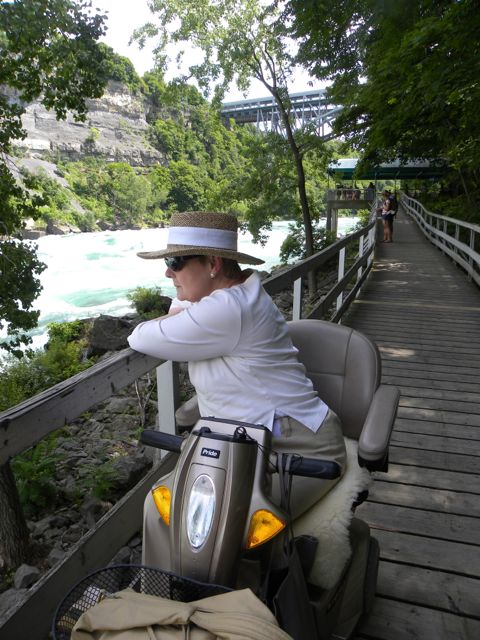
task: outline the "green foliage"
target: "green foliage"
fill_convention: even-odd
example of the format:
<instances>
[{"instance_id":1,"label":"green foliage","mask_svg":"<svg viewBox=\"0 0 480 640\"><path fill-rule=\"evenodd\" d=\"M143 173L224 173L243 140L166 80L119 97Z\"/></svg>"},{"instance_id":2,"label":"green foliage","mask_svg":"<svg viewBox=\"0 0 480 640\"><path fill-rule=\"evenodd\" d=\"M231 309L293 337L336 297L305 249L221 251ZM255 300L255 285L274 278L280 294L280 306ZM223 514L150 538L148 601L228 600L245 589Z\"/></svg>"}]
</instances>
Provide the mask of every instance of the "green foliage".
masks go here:
<instances>
[{"instance_id":1,"label":"green foliage","mask_svg":"<svg viewBox=\"0 0 480 640\"><path fill-rule=\"evenodd\" d=\"M79 321L61 323L53 323L49 325L49 341L47 350L39 350L24 356L20 361L12 357L6 359L2 373L2 385L0 385L0 411L7 409L65 379L89 367L93 362L83 359L85 325Z\"/></svg>"},{"instance_id":2,"label":"green foliage","mask_svg":"<svg viewBox=\"0 0 480 640\"><path fill-rule=\"evenodd\" d=\"M480 16L477 0L405 1L349 0L331 5L327 3L306 3L299 0L290 0L289 5L293 19L293 32L300 41L300 58L318 78L334 80L331 91L332 101L345 106L335 125L336 131L362 152L363 166L397 158L404 160L423 158L442 161L456 171L452 184L460 183L472 208L477 200L472 194L480 192L478 170L480 155L479 69L479 40Z\"/></svg>"},{"instance_id":3,"label":"green foliage","mask_svg":"<svg viewBox=\"0 0 480 640\"><path fill-rule=\"evenodd\" d=\"M112 489L115 484L116 475L113 460L108 460L100 466L86 463L84 469L85 474L77 482L77 489L80 495L87 493L92 495L101 500L105 500L111 496Z\"/></svg>"},{"instance_id":4,"label":"green foliage","mask_svg":"<svg viewBox=\"0 0 480 640\"><path fill-rule=\"evenodd\" d=\"M56 180L48 176L44 169L40 168L35 174L26 169L22 168L21 172L24 180L27 180L30 187L41 197L43 204L38 210L40 219L47 223L50 221L76 224L78 217L78 212L75 211L71 203L72 194Z\"/></svg>"},{"instance_id":5,"label":"green foliage","mask_svg":"<svg viewBox=\"0 0 480 640\"><path fill-rule=\"evenodd\" d=\"M96 220L103 220L121 226L134 227L143 223L146 217L153 213L156 195L152 190L153 183L145 176L133 168L127 163L120 162L108 163L95 159L89 159L80 162L66 163L64 167L64 174L73 192L83 206L90 211L90 218L83 223L91 227L96 226Z\"/></svg>"},{"instance_id":6,"label":"green foliage","mask_svg":"<svg viewBox=\"0 0 480 640\"><path fill-rule=\"evenodd\" d=\"M101 132L98 128L94 127L90 127L89 133L85 140L86 143L91 145L94 146L96 142L100 137Z\"/></svg>"},{"instance_id":7,"label":"green foliage","mask_svg":"<svg viewBox=\"0 0 480 640\"><path fill-rule=\"evenodd\" d=\"M36 219L40 214L41 199L29 194L29 185L25 182L25 190L16 184L5 155L11 151L12 143L25 137L21 121L25 105L39 98L46 108L53 110L58 118L65 118L68 110L72 110L78 119L84 119L87 108L85 98L102 96L105 79L102 73L103 55L95 42L104 32L103 24L104 16L90 15L88 11L89 3L82 0L74 2L70 0L25 0L21 2L2 2L0 13L0 86L8 87L17 93L19 99L11 101L5 94L0 95L0 199L2 206L0 237L0 328L7 326L9 339L0 343L0 348L19 355L21 345L31 342L24 332L35 326L39 314L31 306L41 290L38 276L45 266L37 259L35 249L25 245L17 240L26 218Z\"/></svg>"},{"instance_id":8,"label":"green foliage","mask_svg":"<svg viewBox=\"0 0 480 640\"><path fill-rule=\"evenodd\" d=\"M53 481L56 468L62 458L56 451L56 434L51 434L30 450L17 456L11 463L21 503L25 513L30 517L38 515L46 508L54 504L56 497L56 488Z\"/></svg>"},{"instance_id":9,"label":"green foliage","mask_svg":"<svg viewBox=\"0 0 480 640\"><path fill-rule=\"evenodd\" d=\"M168 312L165 302L161 297L161 288L157 287L152 288L142 287L138 287L127 295L128 300L130 301L139 315L147 319L158 317L164 315Z\"/></svg>"},{"instance_id":10,"label":"green foliage","mask_svg":"<svg viewBox=\"0 0 480 640\"><path fill-rule=\"evenodd\" d=\"M220 3L209 0L198 0L194 3L183 0L157 0L151 7L157 18L156 26L149 24L136 31L136 37L142 44L146 38L156 37L158 41L157 51L166 51L169 44L181 45L185 43L199 49L198 63L190 65L189 71L207 96L214 86L215 97L218 101L228 86L234 81L240 90L247 90L253 78L261 82L277 104L288 143L288 154L296 175L296 184L305 232L307 250L310 255L313 249L310 203L308 199L303 161L306 148L299 141L293 129L293 120L288 90L288 82L295 72L295 61L293 56L288 25L284 19L282 3L257 0L224 0ZM178 137L171 128L163 127L154 134L170 153L176 152ZM265 222L267 228L271 218L268 210L264 210ZM161 94L163 87L159 82L156 88ZM258 207L253 217L258 218L260 211ZM228 185L222 185L221 191L228 189Z\"/></svg>"},{"instance_id":11,"label":"green foliage","mask_svg":"<svg viewBox=\"0 0 480 640\"><path fill-rule=\"evenodd\" d=\"M297 222L289 225L290 232L283 242L280 249L280 259L283 264L287 263L293 259L300 260L304 259L308 256L306 251L304 226L301 223ZM335 234L316 223L313 224L314 251L318 252L335 242Z\"/></svg>"},{"instance_id":12,"label":"green foliage","mask_svg":"<svg viewBox=\"0 0 480 640\"><path fill-rule=\"evenodd\" d=\"M113 49L104 43L99 43L98 47L104 56L102 67L104 73L107 78L113 80L120 82L128 87L133 93L137 93L144 89L144 83L135 71L135 67L129 59L116 53Z\"/></svg>"}]
</instances>

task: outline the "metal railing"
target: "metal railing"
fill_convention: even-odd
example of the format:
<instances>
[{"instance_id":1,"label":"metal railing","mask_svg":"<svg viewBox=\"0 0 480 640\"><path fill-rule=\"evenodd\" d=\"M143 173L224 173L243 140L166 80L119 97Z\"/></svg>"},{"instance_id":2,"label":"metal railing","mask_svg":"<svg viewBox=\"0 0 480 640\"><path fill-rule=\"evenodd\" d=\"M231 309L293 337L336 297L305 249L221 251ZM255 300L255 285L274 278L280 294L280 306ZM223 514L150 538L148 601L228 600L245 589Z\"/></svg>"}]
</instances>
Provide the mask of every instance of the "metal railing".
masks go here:
<instances>
[{"instance_id":1,"label":"metal railing","mask_svg":"<svg viewBox=\"0 0 480 640\"><path fill-rule=\"evenodd\" d=\"M418 201L402 193L401 202L404 209L417 223L426 238L459 265L478 286L480 286L480 226L445 216L430 212Z\"/></svg>"},{"instance_id":2,"label":"metal railing","mask_svg":"<svg viewBox=\"0 0 480 640\"><path fill-rule=\"evenodd\" d=\"M166 362L144 355L128 348L0 414L0 465L8 464L10 459L28 449L54 431L127 386L146 373L156 369L157 379L159 430L175 433L175 411L178 405L178 363ZM43 640L47 635L55 608L64 595L82 576L108 563L113 556L140 529L144 497L160 473L156 466L125 496L77 543L73 546L64 560L54 567L33 586L18 605L0 623L0 637ZM376 237L376 217L372 208L372 218L366 227L343 238L316 254L263 281L264 287L271 296L288 288L293 289L292 318L327 318L337 323L358 293L372 266ZM316 272L328 264L330 269L336 259L336 275L330 287L315 303L308 303L304 282L310 271Z\"/></svg>"}]
</instances>

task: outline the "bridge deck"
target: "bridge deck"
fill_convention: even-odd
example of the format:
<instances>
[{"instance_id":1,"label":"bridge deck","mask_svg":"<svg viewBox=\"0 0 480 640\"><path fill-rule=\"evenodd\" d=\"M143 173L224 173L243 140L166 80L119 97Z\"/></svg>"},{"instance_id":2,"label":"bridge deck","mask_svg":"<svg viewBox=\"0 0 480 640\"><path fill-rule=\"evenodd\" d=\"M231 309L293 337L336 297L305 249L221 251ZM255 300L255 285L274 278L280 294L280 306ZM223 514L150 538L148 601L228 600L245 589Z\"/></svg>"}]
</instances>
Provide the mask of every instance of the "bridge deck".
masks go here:
<instances>
[{"instance_id":1,"label":"bridge deck","mask_svg":"<svg viewBox=\"0 0 480 640\"><path fill-rule=\"evenodd\" d=\"M452 262L425 240L420 231L405 213L400 212L395 223L394 243L380 245L373 271L360 295L343 322L369 335L378 344L382 357L384 382L397 385L402 393L391 446L389 473L377 475L369 500L356 512L370 524L381 550L377 596L372 613L359 627L357 637L388 640L437 639L435 640L480 639L480 292Z\"/></svg>"}]
</instances>

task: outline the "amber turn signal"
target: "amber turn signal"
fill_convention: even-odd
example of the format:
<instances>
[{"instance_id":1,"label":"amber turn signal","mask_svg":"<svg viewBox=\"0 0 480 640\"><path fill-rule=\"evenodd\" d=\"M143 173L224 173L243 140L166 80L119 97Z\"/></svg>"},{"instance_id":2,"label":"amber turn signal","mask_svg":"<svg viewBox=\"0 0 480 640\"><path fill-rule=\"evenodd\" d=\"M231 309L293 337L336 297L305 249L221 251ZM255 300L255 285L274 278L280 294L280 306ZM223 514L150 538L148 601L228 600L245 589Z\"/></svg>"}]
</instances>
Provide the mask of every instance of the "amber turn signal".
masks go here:
<instances>
[{"instance_id":1,"label":"amber turn signal","mask_svg":"<svg viewBox=\"0 0 480 640\"><path fill-rule=\"evenodd\" d=\"M170 489L165 486L159 486L151 490L153 499L161 517L168 526L170 522L171 494Z\"/></svg>"},{"instance_id":2,"label":"amber turn signal","mask_svg":"<svg viewBox=\"0 0 480 640\"><path fill-rule=\"evenodd\" d=\"M285 528L286 523L278 518L275 514L267 510L262 509L256 511L252 516L248 533L246 547L247 549L251 549L264 543L276 536L281 531Z\"/></svg>"}]
</instances>

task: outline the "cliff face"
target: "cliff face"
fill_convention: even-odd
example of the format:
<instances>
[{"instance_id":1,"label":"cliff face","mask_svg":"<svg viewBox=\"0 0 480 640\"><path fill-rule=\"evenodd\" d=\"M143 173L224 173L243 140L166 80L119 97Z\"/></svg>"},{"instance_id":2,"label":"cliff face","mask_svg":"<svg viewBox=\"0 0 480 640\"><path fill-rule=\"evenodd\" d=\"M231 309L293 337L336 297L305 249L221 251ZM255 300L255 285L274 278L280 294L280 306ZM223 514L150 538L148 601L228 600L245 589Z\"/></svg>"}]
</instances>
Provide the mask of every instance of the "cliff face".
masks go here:
<instances>
[{"instance_id":1,"label":"cliff face","mask_svg":"<svg viewBox=\"0 0 480 640\"><path fill-rule=\"evenodd\" d=\"M39 103L33 103L27 106L22 122L27 132L26 139L16 143L27 151L28 155L43 156L57 154L66 159L77 160L87 155L93 155L107 161L127 162L133 166L149 166L164 162L162 154L153 148L146 140L147 123L146 118L149 106L142 97L132 95L127 87L118 82L110 81L102 98L88 101L89 111L85 122L76 122L70 114L65 121L57 121L54 112L48 111ZM10 99L16 99L11 94Z\"/></svg>"}]
</instances>

